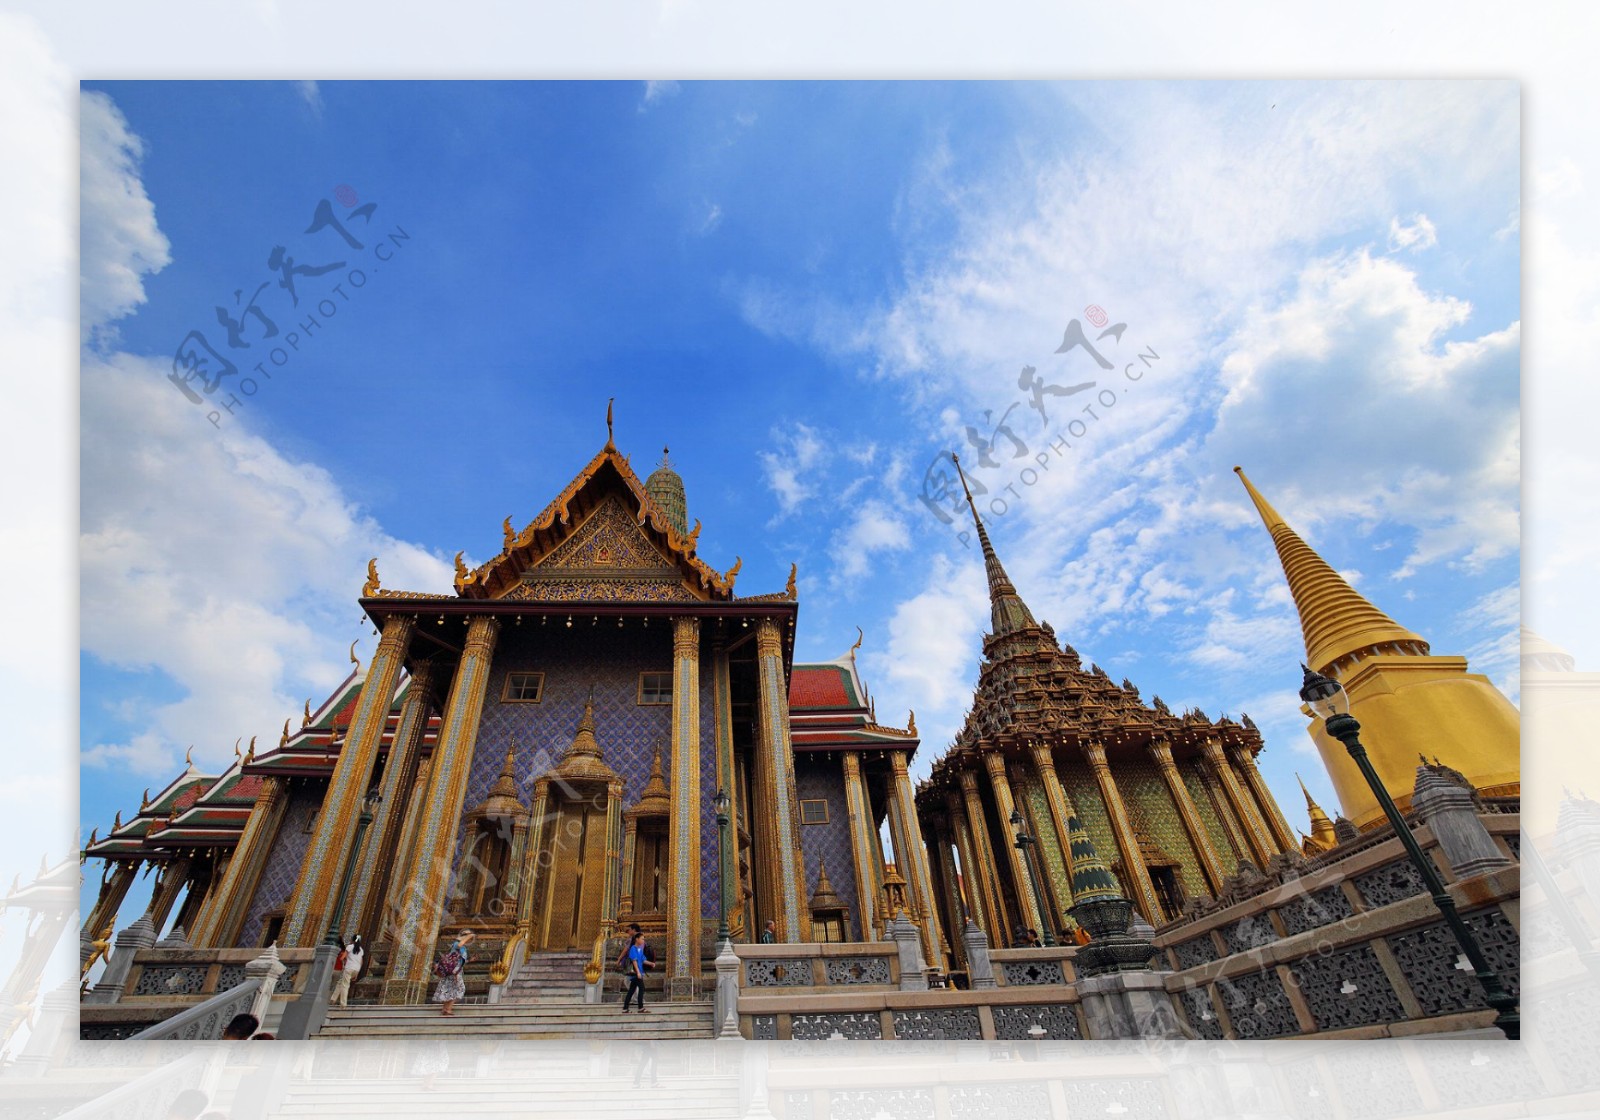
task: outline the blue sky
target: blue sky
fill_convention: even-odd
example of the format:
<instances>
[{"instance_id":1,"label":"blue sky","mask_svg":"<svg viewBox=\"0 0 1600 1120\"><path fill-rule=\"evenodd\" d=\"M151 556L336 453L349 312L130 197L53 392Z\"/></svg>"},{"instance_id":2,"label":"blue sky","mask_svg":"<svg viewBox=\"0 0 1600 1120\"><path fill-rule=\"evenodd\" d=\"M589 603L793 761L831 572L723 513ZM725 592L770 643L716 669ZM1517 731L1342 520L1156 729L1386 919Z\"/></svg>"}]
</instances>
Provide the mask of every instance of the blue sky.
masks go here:
<instances>
[{"instance_id":1,"label":"blue sky","mask_svg":"<svg viewBox=\"0 0 1600 1120\"><path fill-rule=\"evenodd\" d=\"M439 84L86 83L83 108L81 799L86 830L175 774L190 741L202 767L221 767L239 735L271 742L284 718L343 678L349 641L374 642L353 601L374 553L387 586L447 591L453 553L481 562L499 550L501 520L528 521L603 444L606 398L617 397L617 441L643 474L670 443L708 563L724 569L742 556L741 594L779 589L793 561L801 573L800 658L836 657L865 629L861 668L888 723L916 708L926 770L966 711L987 613L981 565L916 496L941 449L976 458L964 430L1006 410L1029 455L978 476L1018 490L990 531L1024 598L1085 656L1179 708L1252 715L1269 739L1262 767L1292 820L1303 824L1294 773L1336 808L1293 698L1303 644L1271 545L1229 468L1239 462L1298 530L1394 617L1515 692L1518 603L1519 95L1516 83ZM369 280L234 412L214 425L166 379L178 341L198 327L220 344L214 309L274 278L265 259L280 244L303 264L368 262ZM1023 364L1061 385L1093 380L1117 400L1058 456L1047 450L1088 397L1049 398L1050 425L1020 401ZM1055 355L1066 325L1093 304L1126 326L1111 377L1080 353ZM375 208L353 251L329 229L306 235L316 204L344 185ZM271 285L259 303L286 333L297 310ZM1159 353L1140 382L1119 378L1125 356ZM299 278L302 304L330 296L332 276ZM1042 451L1051 465L1030 486L1013 473ZM369 255L394 230L408 235L382 263Z\"/></svg>"}]
</instances>

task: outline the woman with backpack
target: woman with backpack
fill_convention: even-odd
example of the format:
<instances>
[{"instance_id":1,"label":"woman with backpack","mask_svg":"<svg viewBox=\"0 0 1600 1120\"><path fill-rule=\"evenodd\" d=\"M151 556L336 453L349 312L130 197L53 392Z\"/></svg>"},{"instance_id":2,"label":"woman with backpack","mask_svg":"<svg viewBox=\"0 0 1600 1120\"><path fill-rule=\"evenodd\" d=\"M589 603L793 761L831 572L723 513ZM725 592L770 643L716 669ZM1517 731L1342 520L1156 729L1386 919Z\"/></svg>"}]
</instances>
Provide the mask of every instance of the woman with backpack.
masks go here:
<instances>
[{"instance_id":1,"label":"woman with backpack","mask_svg":"<svg viewBox=\"0 0 1600 1120\"><path fill-rule=\"evenodd\" d=\"M464 971L468 958L467 948L475 937L471 930L463 929L457 935L451 948L441 955L433 970L439 981L433 993L433 1000L443 1003L442 1014L446 1016L454 1016L453 1005L465 995Z\"/></svg>"}]
</instances>

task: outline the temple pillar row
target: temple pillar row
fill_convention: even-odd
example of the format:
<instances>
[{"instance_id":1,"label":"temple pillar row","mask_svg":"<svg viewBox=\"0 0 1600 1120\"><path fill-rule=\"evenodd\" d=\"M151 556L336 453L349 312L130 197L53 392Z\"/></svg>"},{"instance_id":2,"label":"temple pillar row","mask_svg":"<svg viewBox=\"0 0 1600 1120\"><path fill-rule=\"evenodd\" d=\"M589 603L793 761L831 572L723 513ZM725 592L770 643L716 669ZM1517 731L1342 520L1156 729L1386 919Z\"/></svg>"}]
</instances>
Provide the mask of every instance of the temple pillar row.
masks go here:
<instances>
[{"instance_id":1,"label":"temple pillar row","mask_svg":"<svg viewBox=\"0 0 1600 1120\"><path fill-rule=\"evenodd\" d=\"M775 873L775 911L770 914L776 921L778 942L809 941L809 920L800 898L804 880L799 841L792 744L790 738L781 631L774 619L762 619L756 634L758 669L758 705L760 725L759 760L767 802L764 808L774 822L758 855Z\"/></svg>"},{"instance_id":2,"label":"temple pillar row","mask_svg":"<svg viewBox=\"0 0 1600 1120\"><path fill-rule=\"evenodd\" d=\"M1207 738L1202 745L1202 751L1215 779L1243 829L1255 864L1259 868L1264 867L1275 850L1264 823L1248 802L1217 738Z\"/></svg>"},{"instance_id":3,"label":"temple pillar row","mask_svg":"<svg viewBox=\"0 0 1600 1120\"><path fill-rule=\"evenodd\" d=\"M666 980L668 995L673 1000L697 999L700 968L701 882L700 709L700 619L680 616L674 620L671 764L669 835L669 927Z\"/></svg>"},{"instance_id":4,"label":"temple pillar row","mask_svg":"<svg viewBox=\"0 0 1600 1120\"><path fill-rule=\"evenodd\" d=\"M198 948L231 948L239 933L262 872L288 806L286 782L283 778L269 777L264 780L228 866L215 893L215 900L202 915L196 929L190 933L191 944Z\"/></svg>"},{"instance_id":5,"label":"temple pillar row","mask_svg":"<svg viewBox=\"0 0 1600 1120\"><path fill-rule=\"evenodd\" d=\"M719 913L726 911L730 931L742 922L736 922L740 878L738 870L739 835L744 813L739 787L737 762L735 756L732 725L731 670L725 641L720 637L713 641L711 661L712 675L713 717L718 787L728 798L726 834L719 835L718 842L727 846L726 854L719 848L717 869Z\"/></svg>"},{"instance_id":6,"label":"temple pillar row","mask_svg":"<svg viewBox=\"0 0 1600 1120\"><path fill-rule=\"evenodd\" d=\"M1240 745L1234 745L1229 748L1227 753L1243 776L1254 801L1257 812L1262 818L1279 852L1299 851L1299 847L1290 828L1275 799L1270 793L1249 749Z\"/></svg>"},{"instance_id":7,"label":"temple pillar row","mask_svg":"<svg viewBox=\"0 0 1600 1120\"><path fill-rule=\"evenodd\" d=\"M1072 873L1069 821L1076 813L1056 770L1052 746L1046 742L1034 742L1029 746L1036 774L1044 793L1049 812L1049 822L1065 865L1069 895ZM1070 907L1073 900L1069 897L1061 901L1064 906Z\"/></svg>"},{"instance_id":8,"label":"temple pillar row","mask_svg":"<svg viewBox=\"0 0 1600 1120\"><path fill-rule=\"evenodd\" d=\"M445 707L429 779L418 820L410 875L401 885L398 922L383 993L385 1003L422 1003L446 904L458 831L498 630L498 620L491 616L472 617Z\"/></svg>"},{"instance_id":9,"label":"temple pillar row","mask_svg":"<svg viewBox=\"0 0 1600 1120\"><path fill-rule=\"evenodd\" d=\"M1130 817L1110 769L1104 745L1093 741L1084 744L1083 750L1098 784L1122 859L1126 888L1140 912L1151 925L1159 924L1165 915L1149 877Z\"/></svg>"},{"instance_id":10,"label":"temple pillar row","mask_svg":"<svg viewBox=\"0 0 1600 1120\"><path fill-rule=\"evenodd\" d=\"M142 860L129 860L109 861L95 903L80 930L80 940L86 941L93 940L108 932L114 924L116 915L137 876Z\"/></svg>"},{"instance_id":11,"label":"temple pillar row","mask_svg":"<svg viewBox=\"0 0 1600 1120\"><path fill-rule=\"evenodd\" d=\"M944 968L943 939L926 851L922 843L905 751L891 751L891 777L889 801L892 837L896 851L896 863L907 883L911 902L921 929L925 962L931 967Z\"/></svg>"},{"instance_id":12,"label":"temple pillar row","mask_svg":"<svg viewBox=\"0 0 1600 1120\"><path fill-rule=\"evenodd\" d=\"M952 967L964 970L967 966L965 942L961 934L965 927L965 911L960 894L952 850L952 838L947 821L933 822L929 847L935 854L931 867L943 912L944 928L952 957L951 962Z\"/></svg>"},{"instance_id":13,"label":"temple pillar row","mask_svg":"<svg viewBox=\"0 0 1600 1120\"><path fill-rule=\"evenodd\" d=\"M876 901L880 890L880 874L875 867L876 853L871 834L874 820L868 791L861 770L859 752L845 751L842 755L847 814L858 903L859 933L863 941L886 940L878 920Z\"/></svg>"},{"instance_id":14,"label":"temple pillar row","mask_svg":"<svg viewBox=\"0 0 1600 1120\"><path fill-rule=\"evenodd\" d=\"M965 825L971 851L962 853L964 859L970 855L973 861L967 866L968 876L976 886L988 924L985 930L992 947L1010 946L1012 938L998 880L999 867L992 849L987 821L978 786L977 774L972 769L962 769L959 776L966 811Z\"/></svg>"},{"instance_id":15,"label":"temple pillar row","mask_svg":"<svg viewBox=\"0 0 1600 1120\"><path fill-rule=\"evenodd\" d=\"M1007 851L1013 892L1018 904L1020 926L1037 930L1046 929L1024 860L1026 855L1015 844L1007 841ZM1017 808L1006 772L1005 756L997 748L982 751L981 756L988 774L995 803L1001 835L1009 837L1012 829L1010 818Z\"/></svg>"},{"instance_id":16,"label":"temple pillar row","mask_svg":"<svg viewBox=\"0 0 1600 1120\"><path fill-rule=\"evenodd\" d=\"M1169 742L1157 739L1149 744L1148 751L1155 762L1177 809L1212 895L1217 896L1227 871L1213 846L1195 805L1175 765Z\"/></svg>"},{"instance_id":17,"label":"temple pillar row","mask_svg":"<svg viewBox=\"0 0 1600 1120\"><path fill-rule=\"evenodd\" d=\"M284 944L293 947L314 946L327 931L345 870L354 855L352 849L364 798L370 786L391 703L416 622L412 616L392 615L386 621L374 658L360 692L349 728L339 753L291 900L284 928Z\"/></svg>"},{"instance_id":18,"label":"temple pillar row","mask_svg":"<svg viewBox=\"0 0 1600 1120\"><path fill-rule=\"evenodd\" d=\"M421 746L429 719L434 668L431 660L421 660L414 666L379 787L380 797L357 864L344 924L351 930L364 933L368 942L373 940L372 928L378 919L396 860L398 843L409 810L408 799L416 776Z\"/></svg>"}]
</instances>

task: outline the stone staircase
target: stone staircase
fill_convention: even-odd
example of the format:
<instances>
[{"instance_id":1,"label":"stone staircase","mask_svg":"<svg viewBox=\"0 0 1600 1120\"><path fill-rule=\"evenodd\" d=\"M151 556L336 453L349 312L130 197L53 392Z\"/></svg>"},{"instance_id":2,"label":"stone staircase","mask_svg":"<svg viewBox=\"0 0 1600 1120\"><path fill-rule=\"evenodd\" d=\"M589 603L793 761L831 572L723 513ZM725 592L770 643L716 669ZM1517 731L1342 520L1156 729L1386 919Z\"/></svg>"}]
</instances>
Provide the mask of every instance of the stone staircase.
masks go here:
<instances>
[{"instance_id":1,"label":"stone staircase","mask_svg":"<svg viewBox=\"0 0 1600 1120\"><path fill-rule=\"evenodd\" d=\"M580 1001L567 1003L539 1002L483 1004L458 1003L453 1017L442 1016L437 1005L407 1006L360 1004L331 1009L318 1039L446 1039L465 1040L483 1038L524 1039L710 1039L714 1037L714 1015L712 1002L650 1003L647 1013L622 1012L619 1004L584 1004Z\"/></svg>"},{"instance_id":2,"label":"stone staircase","mask_svg":"<svg viewBox=\"0 0 1600 1120\"><path fill-rule=\"evenodd\" d=\"M584 997L584 970L590 955L584 952L542 952L529 954L507 987L502 999L502 1003L524 1005L582 1004Z\"/></svg>"}]
</instances>

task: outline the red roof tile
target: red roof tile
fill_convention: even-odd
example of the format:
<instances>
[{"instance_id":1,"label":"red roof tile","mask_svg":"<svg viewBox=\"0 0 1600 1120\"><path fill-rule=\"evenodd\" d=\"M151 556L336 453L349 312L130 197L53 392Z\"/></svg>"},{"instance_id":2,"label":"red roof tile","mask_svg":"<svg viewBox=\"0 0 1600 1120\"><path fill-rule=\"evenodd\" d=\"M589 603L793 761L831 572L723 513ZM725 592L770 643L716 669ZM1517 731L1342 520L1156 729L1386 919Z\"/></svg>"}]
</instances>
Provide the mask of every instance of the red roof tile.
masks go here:
<instances>
[{"instance_id":1,"label":"red roof tile","mask_svg":"<svg viewBox=\"0 0 1600 1120\"><path fill-rule=\"evenodd\" d=\"M841 670L829 667L807 668L796 667L791 674L790 708L842 708L850 705Z\"/></svg>"}]
</instances>

